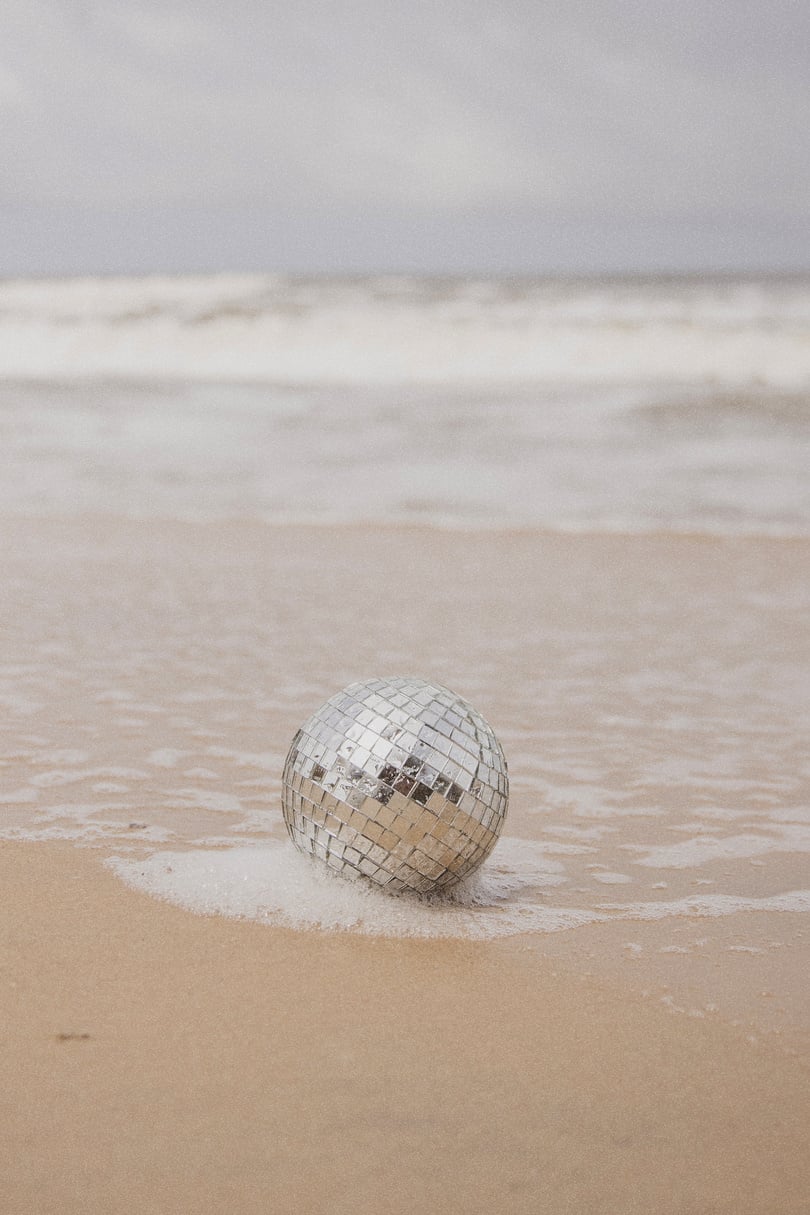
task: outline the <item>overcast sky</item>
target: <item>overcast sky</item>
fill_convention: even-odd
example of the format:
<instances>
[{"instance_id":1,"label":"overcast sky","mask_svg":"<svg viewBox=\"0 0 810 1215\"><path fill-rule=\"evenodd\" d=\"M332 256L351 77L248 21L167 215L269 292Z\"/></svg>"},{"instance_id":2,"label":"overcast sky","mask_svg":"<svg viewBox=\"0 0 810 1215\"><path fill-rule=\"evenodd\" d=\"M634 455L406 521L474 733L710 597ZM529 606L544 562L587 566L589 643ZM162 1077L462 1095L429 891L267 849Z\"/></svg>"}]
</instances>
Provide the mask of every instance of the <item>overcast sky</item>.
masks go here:
<instances>
[{"instance_id":1,"label":"overcast sky","mask_svg":"<svg viewBox=\"0 0 810 1215\"><path fill-rule=\"evenodd\" d=\"M805 0L558 0L458 0L452 3L393 0L290 0L2 0L0 21L0 274L232 269L580 272L810 267L810 4Z\"/></svg>"}]
</instances>

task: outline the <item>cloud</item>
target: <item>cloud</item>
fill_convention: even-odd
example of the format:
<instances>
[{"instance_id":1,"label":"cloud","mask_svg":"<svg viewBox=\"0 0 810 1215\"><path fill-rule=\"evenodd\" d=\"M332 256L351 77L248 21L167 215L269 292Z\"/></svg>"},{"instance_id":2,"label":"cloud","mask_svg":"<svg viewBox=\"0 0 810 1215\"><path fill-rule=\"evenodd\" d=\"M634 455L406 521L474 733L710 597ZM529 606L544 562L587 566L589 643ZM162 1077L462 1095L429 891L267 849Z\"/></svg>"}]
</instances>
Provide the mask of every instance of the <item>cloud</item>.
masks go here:
<instances>
[{"instance_id":1,"label":"cloud","mask_svg":"<svg viewBox=\"0 0 810 1215\"><path fill-rule=\"evenodd\" d=\"M806 220L810 195L810 92L807 88L810 15L786 1L628 5L617 0L574 0L559 6L508 0L496 6L473 0L403 5L387 0L301 1L288 8L275 2L146 0L102 4L64 0L6 0L1 58L0 202L12 214L53 216L54 210L165 213L167 223L185 206L245 214L261 207L329 226L331 216L374 213L390 223L490 216L493 226L520 214L557 226L575 222L584 232L663 223L687 229L725 222L748 230Z\"/></svg>"}]
</instances>

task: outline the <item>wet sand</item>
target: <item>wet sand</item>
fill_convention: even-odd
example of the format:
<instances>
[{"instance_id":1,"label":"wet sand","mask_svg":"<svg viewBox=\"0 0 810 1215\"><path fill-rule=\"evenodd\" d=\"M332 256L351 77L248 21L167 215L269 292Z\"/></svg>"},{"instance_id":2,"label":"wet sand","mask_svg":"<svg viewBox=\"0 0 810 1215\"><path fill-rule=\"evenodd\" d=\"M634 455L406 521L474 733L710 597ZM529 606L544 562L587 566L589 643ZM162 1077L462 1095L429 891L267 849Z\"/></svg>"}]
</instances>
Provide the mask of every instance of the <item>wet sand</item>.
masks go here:
<instances>
[{"instance_id":1,"label":"wet sand","mask_svg":"<svg viewBox=\"0 0 810 1215\"><path fill-rule=\"evenodd\" d=\"M546 866L538 905L584 909L730 896L764 901L808 887L808 544L798 541L434 531L426 528L342 528L5 518L0 536L2 651L0 659L0 879L3 891L0 1213L145 1212L479 1212L806 1215L810 1190L810 1006L807 915L796 910L671 915L643 922L616 911L611 922L496 941L383 939L196 916L125 887L102 863L110 854L139 859L151 850L269 842L280 839L279 778L286 745L303 718L342 683L374 673L416 672L454 687L489 717L507 749L513 786L507 832L533 842Z\"/></svg>"},{"instance_id":2,"label":"wet sand","mask_svg":"<svg viewBox=\"0 0 810 1215\"><path fill-rule=\"evenodd\" d=\"M4 1028L0 1209L13 1215L102 1212L397 1212L540 1212L768 1215L806 1212L810 1181L808 1072L768 1045L752 1047L741 1030L670 1015L603 981L585 980L510 944L394 941L289 931L192 915L126 889L99 864L98 856L62 845L5 844L0 848L4 917L0 1019Z\"/></svg>"}]
</instances>

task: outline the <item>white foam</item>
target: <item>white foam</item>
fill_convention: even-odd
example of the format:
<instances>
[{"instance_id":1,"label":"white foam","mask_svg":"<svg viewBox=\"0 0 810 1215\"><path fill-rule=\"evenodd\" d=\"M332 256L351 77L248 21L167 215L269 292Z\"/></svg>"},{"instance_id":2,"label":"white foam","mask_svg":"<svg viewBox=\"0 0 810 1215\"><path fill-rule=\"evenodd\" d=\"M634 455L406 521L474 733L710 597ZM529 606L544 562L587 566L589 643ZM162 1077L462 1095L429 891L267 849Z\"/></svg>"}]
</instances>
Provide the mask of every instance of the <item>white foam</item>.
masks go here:
<instances>
[{"instance_id":1,"label":"white foam","mask_svg":"<svg viewBox=\"0 0 810 1215\"><path fill-rule=\"evenodd\" d=\"M30 786L27 786L8 791L0 791L0 805L7 805L12 806L24 803L32 803L37 801L39 794L37 789Z\"/></svg>"},{"instance_id":2,"label":"white foam","mask_svg":"<svg viewBox=\"0 0 810 1215\"><path fill-rule=\"evenodd\" d=\"M48 770L30 777L29 784L37 787L46 788L55 787L82 782L95 778L103 778L107 777L122 780L144 780L147 774L143 770L116 766L105 766L92 769L74 769L64 770L60 769Z\"/></svg>"},{"instance_id":3,"label":"white foam","mask_svg":"<svg viewBox=\"0 0 810 1215\"><path fill-rule=\"evenodd\" d=\"M810 852L810 826L786 823L768 828L767 833L748 833L725 837L702 835L679 843L648 847L643 845L627 844L620 845L624 850L638 853L634 863L648 867L682 869L701 865L720 860L744 859L781 851L794 853Z\"/></svg>"},{"instance_id":4,"label":"white foam","mask_svg":"<svg viewBox=\"0 0 810 1215\"><path fill-rule=\"evenodd\" d=\"M126 884L197 913L252 919L279 926L353 932L380 936L488 939L524 933L547 933L612 919L653 920L676 916L721 916L749 910L810 911L810 891L797 891L756 900L731 896L695 896L667 903L604 904L593 910L548 904L546 890L565 884L561 863L549 860L542 849L528 840L502 839L486 864L474 877L440 900L392 898L363 882L348 882L298 854L289 842L237 848L157 852L144 859L113 857L106 862Z\"/></svg>"},{"instance_id":5,"label":"white foam","mask_svg":"<svg viewBox=\"0 0 810 1215\"><path fill-rule=\"evenodd\" d=\"M713 380L672 384L666 367L640 385L632 359L622 370L620 351L612 375L622 375L622 388L608 378L583 387L576 358L553 387L539 373L528 386L471 387L458 361L459 378L436 386L381 387L362 375L362 359L351 387L244 383L244 369L234 353L228 384L203 383L205 362L192 360L188 375L139 384L116 378L92 384L56 367L51 373L74 378L10 385L3 400L4 473L0 483L0 513L45 516L108 514L140 519L260 519L276 524L415 524L464 530L506 527L638 533L653 531L746 535L806 535L810 529L806 481L810 435L805 398L757 386L724 395ZM132 716L157 711L114 689L98 695ZM37 691L24 703L13 677L6 691L11 710L35 712ZM418 349L405 360L417 379L431 377ZM127 377L135 371L111 356L108 376ZM614 814L617 796L605 791L602 815ZM307 371L317 379L317 352L307 347ZM215 687L187 694L209 700L225 695ZM0 373L4 372L0 315Z\"/></svg>"},{"instance_id":6,"label":"white foam","mask_svg":"<svg viewBox=\"0 0 810 1215\"><path fill-rule=\"evenodd\" d=\"M27 842L69 842L82 845L105 841L114 841L116 847L129 847L129 843L122 843L123 828L121 821L90 818L91 807L78 806L61 808L64 812L42 817L33 825L29 823L20 824L10 823L0 828L0 840ZM174 838L174 831L158 826L139 823L132 828L132 839L139 847L146 843L154 845L167 843Z\"/></svg>"},{"instance_id":7,"label":"white foam","mask_svg":"<svg viewBox=\"0 0 810 1215\"><path fill-rule=\"evenodd\" d=\"M592 911L545 906L539 899L543 890L564 881L559 863L547 859L530 841L503 839L482 871L441 901L391 897L365 883L346 881L301 856L288 842L219 850L156 853L142 861L112 857L107 863L129 884L195 912L253 919L296 928L316 928L388 936L445 937L483 939L529 931L554 931L594 920Z\"/></svg>"},{"instance_id":8,"label":"white foam","mask_svg":"<svg viewBox=\"0 0 810 1215\"><path fill-rule=\"evenodd\" d=\"M593 871L590 876L595 880L603 884L611 885L632 883L632 878L622 872L604 871Z\"/></svg>"},{"instance_id":9,"label":"white foam","mask_svg":"<svg viewBox=\"0 0 810 1215\"><path fill-rule=\"evenodd\" d=\"M90 754L84 750L62 748L42 751L32 757L33 762L38 764L77 765L86 764L90 758Z\"/></svg>"},{"instance_id":10,"label":"white foam","mask_svg":"<svg viewBox=\"0 0 810 1215\"><path fill-rule=\"evenodd\" d=\"M190 753L173 748L162 748L162 749L151 751L147 758L149 763L160 767L173 768L181 758Z\"/></svg>"},{"instance_id":11,"label":"white foam","mask_svg":"<svg viewBox=\"0 0 810 1215\"><path fill-rule=\"evenodd\" d=\"M715 918L750 911L810 913L810 890L796 890L758 898L719 894L688 897L668 902L615 904L602 904L599 909L613 918L637 920L657 920L678 916Z\"/></svg>"},{"instance_id":12,"label":"white foam","mask_svg":"<svg viewBox=\"0 0 810 1215\"><path fill-rule=\"evenodd\" d=\"M183 788L176 791L172 799L171 805L180 805L185 804L197 808L225 814L240 813L242 808L240 800L234 795L221 792L191 788Z\"/></svg>"},{"instance_id":13,"label":"white foam","mask_svg":"<svg viewBox=\"0 0 810 1215\"><path fill-rule=\"evenodd\" d=\"M810 381L810 290L805 282L737 283L567 283L403 280L395 291L378 280L308 281L257 275L198 276L21 281L0 283L0 372L13 377L110 376L261 380L277 383L472 382L679 380L733 384L805 385Z\"/></svg>"}]
</instances>

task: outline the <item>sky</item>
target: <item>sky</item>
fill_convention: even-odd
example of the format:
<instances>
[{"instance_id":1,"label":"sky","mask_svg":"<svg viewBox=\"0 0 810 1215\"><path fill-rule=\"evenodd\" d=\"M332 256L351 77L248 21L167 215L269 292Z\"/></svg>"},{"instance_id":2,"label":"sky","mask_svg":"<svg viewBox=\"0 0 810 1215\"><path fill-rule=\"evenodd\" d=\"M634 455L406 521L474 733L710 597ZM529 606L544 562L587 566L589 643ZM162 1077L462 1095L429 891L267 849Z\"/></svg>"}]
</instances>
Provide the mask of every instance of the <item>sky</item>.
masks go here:
<instances>
[{"instance_id":1,"label":"sky","mask_svg":"<svg viewBox=\"0 0 810 1215\"><path fill-rule=\"evenodd\" d=\"M0 275L257 270L342 273L386 271L523 274L807 270L810 263L810 7L804 0L488 0L333 0L228 0L3 0L0 16Z\"/></svg>"}]
</instances>

